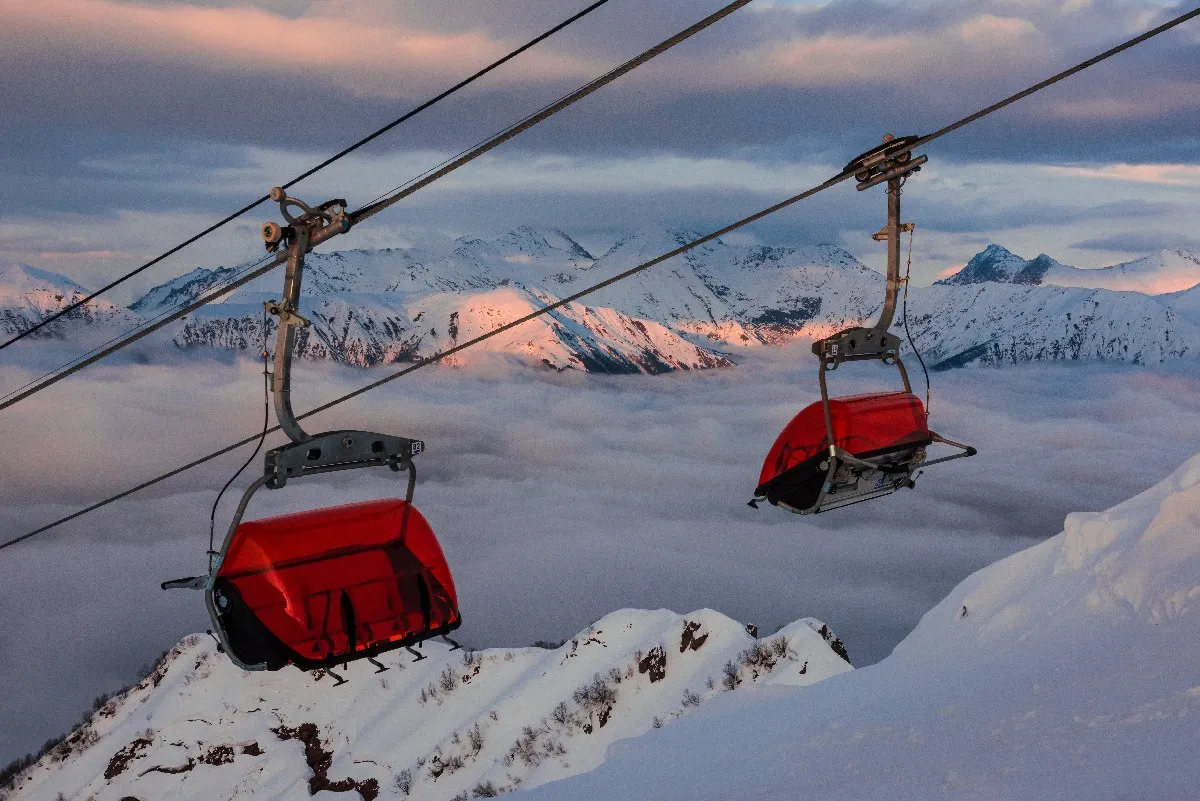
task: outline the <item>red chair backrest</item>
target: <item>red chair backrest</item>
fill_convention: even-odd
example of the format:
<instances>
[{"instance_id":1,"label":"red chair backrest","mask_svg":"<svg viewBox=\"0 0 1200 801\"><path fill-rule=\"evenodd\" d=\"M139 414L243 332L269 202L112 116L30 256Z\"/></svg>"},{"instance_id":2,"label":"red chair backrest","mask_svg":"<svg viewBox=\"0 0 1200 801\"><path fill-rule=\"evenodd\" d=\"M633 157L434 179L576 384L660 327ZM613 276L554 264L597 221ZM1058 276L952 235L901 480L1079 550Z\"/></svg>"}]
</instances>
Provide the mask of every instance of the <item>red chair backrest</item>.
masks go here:
<instances>
[{"instance_id":1,"label":"red chair backrest","mask_svg":"<svg viewBox=\"0 0 1200 801\"><path fill-rule=\"evenodd\" d=\"M420 640L455 627L459 621L457 597L450 570L431 527L419 511L402 500L383 500L328 508L243 523L237 529L216 577L232 583L245 606L296 658L297 664L334 663Z\"/></svg>"},{"instance_id":2,"label":"red chair backrest","mask_svg":"<svg viewBox=\"0 0 1200 801\"><path fill-rule=\"evenodd\" d=\"M907 391L833 398L829 401L834 440L839 447L859 457L865 457L903 447L928 444L930 436L923 404L916 396ZM781 432L765 459L759 482L761 486L785 471L828 449L828 437L822 403L818 401L802 409Z\"/></svg>"}]
</instances>

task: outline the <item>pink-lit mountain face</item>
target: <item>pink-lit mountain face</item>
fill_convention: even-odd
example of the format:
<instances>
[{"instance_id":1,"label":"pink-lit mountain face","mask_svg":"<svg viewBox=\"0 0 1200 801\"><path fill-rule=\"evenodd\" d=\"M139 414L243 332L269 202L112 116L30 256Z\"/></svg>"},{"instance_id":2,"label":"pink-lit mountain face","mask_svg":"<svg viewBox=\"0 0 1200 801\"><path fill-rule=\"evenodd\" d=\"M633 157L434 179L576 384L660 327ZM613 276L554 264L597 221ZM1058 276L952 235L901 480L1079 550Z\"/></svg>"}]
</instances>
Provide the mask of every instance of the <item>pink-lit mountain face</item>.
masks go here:
<instances>
[{"instance_id":1,"label":"pink-lit mountain face","mask_svg":"<svg viewBox=\"0 0 1200 801\"><path fill-rule=\"evenodd\" d=\"M497 359L542 367L612 373L649 373L730 366L741 349L817 337L874 317L882 304L883 278L835 246L750 246L716 240L446 360L461 367ZM621 272L697 238L694 233L651 228L627 235L597 258L564 232L523 227L495 239L465 237L432 247L310 254L305 276L301 310L314 324L300 334L299 355L364 367L416 360L440 353L600 280ZM1084 270L1066 266L1044 255L1028 261L995 244L973 257L963 270L931 287L910 289L908 324L915 345L933 368L1097 359L1146 364L1193 356L1200 351L1200 323L1189 288L1200 282L1200 260L1185 250L1163 251L1108 268ZM257 353L263 344L262 301L278 296L279 277L272 273L195 312L158 342L197 355L218 350ZM88 330L112 336L148 318L171 311L231 279L241 268L198 269L155 287L125 309L97 300L47 330L43 336L69 340ZM53 273L22 267L0 274L0 333L11 335L84 293L83 288ZM903 336L903 318L898 315L894 329Z\"/></svg>"}]
</instances>

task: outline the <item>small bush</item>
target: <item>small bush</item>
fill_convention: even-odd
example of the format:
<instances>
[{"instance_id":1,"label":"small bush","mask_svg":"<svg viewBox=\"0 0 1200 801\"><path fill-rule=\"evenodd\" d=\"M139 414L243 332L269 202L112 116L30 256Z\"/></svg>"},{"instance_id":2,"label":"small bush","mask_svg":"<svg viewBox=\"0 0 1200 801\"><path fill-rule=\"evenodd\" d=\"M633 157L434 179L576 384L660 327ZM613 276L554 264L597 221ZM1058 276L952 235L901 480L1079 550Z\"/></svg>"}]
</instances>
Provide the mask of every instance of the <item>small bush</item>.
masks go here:
<instances>
[{"instance_id":1,"label":"small bush","mask_svg":"<svg viewBox=\"0 0 1200 801\"><path fill-rule=\"evenodd\" d=\"M404 769L395 775L393 783L394 788L401 793L402 796L407 796L411 793L412 787L412 772L408 769Z\"/></svg>"},{"instance_id":2,"label":"small bush","mask_svg":"<svg viewBox=\"0 0 1200 801\"><path fill-rule=\"evenodd\" d=\"M448 693L454 690L457 684L457 676L455 672L451 667L447 666L439 676L438 685L443 692Z\"/></svg>"},{"instance_id":3,"label":"small bush","mask_svg":"<svg viewBox=\"0 0 1200 801\"><path fill-rule=\"evenodd\" d=\"M552 712L552 719L560 726L566 727L573 722L573 717L570 713L568 705L564 702L559 702Z\"/></svg>"},{"instance_id":4,"label":"small bush","mask_svg":"<svg viewBox=\"0 0 1200 801\"><path fill-rule=\"evenodd\" d=\"M725 690L730 691L734 690L742 681L740 676L738 667L731 661L727 661L722 670L723 674L722 684Z\"/></svg>"},{"instance_id":5,"label":"small bush","mask_svg":"<svg viewBox=\"0 0 1200 801\"><path fill-rule=\"evenodd\" d=\"M682 703L684 707L699 706L701 701L701 697L698 694L693 692L686 688L683 694Z\"/></svg>"},{"instance_id":6,"label":"small bush","mask_svg":"<svg viewBox=\"0 0 1200 801\"><path fill-rule=\"evenodd\" d=\"M482 749L484 744L484 740L482 732L478 723L475 723L468 731L468 740L474 754L478 754Z\"/></svg>"},{"instance_id":7,"label":"small bush","mask_svg":"<svg viewBox=\"0 0 1200 801\"><path fill-rule=\"evenodd\" d=\"M483 783L478 783L472 791L473 798L489 798L499 796L499 792L491 781Z\"/></svg>"}]
</instances>

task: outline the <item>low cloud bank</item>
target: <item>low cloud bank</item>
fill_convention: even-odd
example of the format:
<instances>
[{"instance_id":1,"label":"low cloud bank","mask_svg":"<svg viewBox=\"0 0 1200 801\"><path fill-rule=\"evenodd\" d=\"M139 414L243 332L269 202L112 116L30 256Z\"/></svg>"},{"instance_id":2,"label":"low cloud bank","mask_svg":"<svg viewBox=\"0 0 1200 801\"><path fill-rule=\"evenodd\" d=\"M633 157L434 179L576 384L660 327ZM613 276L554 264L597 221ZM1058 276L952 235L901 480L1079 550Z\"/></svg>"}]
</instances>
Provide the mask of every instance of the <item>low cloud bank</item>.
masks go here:
<instances>
[{"instance_id":1,"label":"low cloud bank","mask_svg":"<svg viewBox=\"0 0 1200 801\"><path fill-rule=\"evenodd\" d=\"M714 608L768 631L806 614L826 619L846 642L856 665L872 663L885 655L956 582L985 564L1059 531L1066 512L1102 509L1151 485L1200 449L1200 369L1188 364L1153 370L1101 365L1061 365L950 372L936 377L931 424L943 434L977 445L982 455L928 471L914 491L811 519L746 506L767 448L791 415L816 397L815 365L799 346L750 354L734 369L691 374L622 378L501 370L425 370L321 416L311 428L364 427L424 438L416 502L438 532L457 579L465 622L461 639L474 646L516 645L568 636L609 611L623 607ZM12 722L0 735L0 761L6 762L66 728L98 693L113 689L181 635L207 627L199 594L160 592L157 582L203 571L209 508L217 490L249 453L248 448L0 555L0 647L10 656L0 667L0 719ZM249 434L262 425L261 380L257 364L214 362L180 367L124 366L99 370L9 410L11 467L0 490L0 533L15 535ZM251 517L399 494L403 483L385 470L292 483L285 492L261 493L251 507ZM304 363L295 390L297 407L307 408L370 380L372 373ZM846 394L894 386L895 373L851 366L833 377L834 392ZM217 515L219 532L257 463L239 481Z\"/></svg>"}]
</instances>

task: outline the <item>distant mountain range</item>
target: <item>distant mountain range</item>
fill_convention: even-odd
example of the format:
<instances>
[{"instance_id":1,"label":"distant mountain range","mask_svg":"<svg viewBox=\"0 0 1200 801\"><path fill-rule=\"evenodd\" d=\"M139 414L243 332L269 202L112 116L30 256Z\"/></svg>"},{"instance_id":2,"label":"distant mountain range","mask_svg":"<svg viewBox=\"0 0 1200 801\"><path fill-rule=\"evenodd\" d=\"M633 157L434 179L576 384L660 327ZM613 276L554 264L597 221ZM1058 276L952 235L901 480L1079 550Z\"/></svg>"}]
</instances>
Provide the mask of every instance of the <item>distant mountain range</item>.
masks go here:
<instances>
[{"instance_id":1,"label":"distant mountain range","mask_svg":"<svg viewBox=\"0 0 1200 801\"><path fill-rule=\"evenodd\" d=\"M717 240L591 296L587 305L571 304L453 358L457 365L497 357L556 368L606 372L658 372L728 366L739 348L819 336L873 317L882 303L883 278L836 246L744 246ZM361 366L410 361L436 354L582 288L691 241L697 234L651 228L626 236L597 258L563 231L522 227L494 239L464 237L435 247L309 254L300 309L314 324L299 337L300 356ZM1095 359L1150 363L1200 354L1200 260L1186 250L1165 250L1110 267L1085 270L1064 265L1043 254L1030 261L992 244L957 273L929 287L910 289L909 323L916 345L935 368L1034 361ZM171 335L177 348L257 351L262 346L262 301L278 296L280 279L274 272L189 316ZM41 339L76 337L88 329L108 335L175 308L230 280L241 268L197 269L153 288L127 308L96 300L39 333ZM87 293L83 287L60 275L24 265L0 269L0 333L11 335Z\"/></svg>"}]
</instances>

